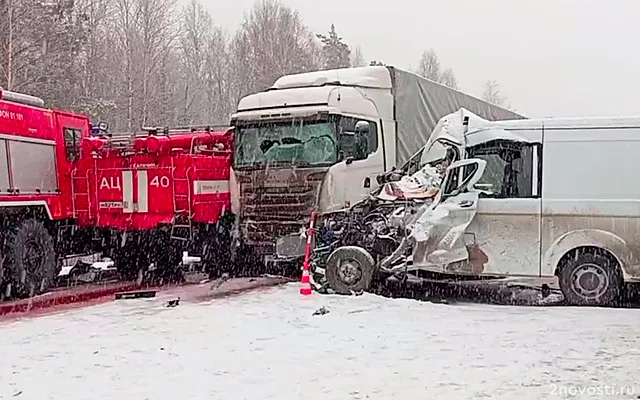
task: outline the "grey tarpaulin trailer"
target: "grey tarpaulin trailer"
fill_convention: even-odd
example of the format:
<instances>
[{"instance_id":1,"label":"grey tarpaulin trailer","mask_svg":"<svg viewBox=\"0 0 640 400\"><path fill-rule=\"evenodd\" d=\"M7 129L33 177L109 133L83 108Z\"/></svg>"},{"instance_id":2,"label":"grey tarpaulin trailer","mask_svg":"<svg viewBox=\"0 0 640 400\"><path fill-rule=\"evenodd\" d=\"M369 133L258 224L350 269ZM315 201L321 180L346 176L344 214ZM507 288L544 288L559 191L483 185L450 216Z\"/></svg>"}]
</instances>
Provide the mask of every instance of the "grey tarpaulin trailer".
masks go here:
<instances>
[{"instance_id":1,"label":"grey tarpaulin trailer","mask_svg":"<svg viewBox=\"0 0 640 400\"><path fill-rule=\"evenodd\" d=\"M463 108L489 121L526 119L526 117L514 112L469 95L409 72L390 66L388 68L391 78L394 103L394 118L396 122L396 165L400 166L425 145L434 128L441 118Z\"/></svg>"}]
</instances>

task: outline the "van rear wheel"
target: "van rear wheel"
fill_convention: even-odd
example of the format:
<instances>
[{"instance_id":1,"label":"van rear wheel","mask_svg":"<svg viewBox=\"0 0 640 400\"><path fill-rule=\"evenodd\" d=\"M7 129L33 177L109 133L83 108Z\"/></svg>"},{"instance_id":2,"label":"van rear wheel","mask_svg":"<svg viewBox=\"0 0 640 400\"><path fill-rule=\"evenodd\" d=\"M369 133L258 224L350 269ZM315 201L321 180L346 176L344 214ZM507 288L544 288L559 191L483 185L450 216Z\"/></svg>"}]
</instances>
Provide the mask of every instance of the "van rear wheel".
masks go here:
<instances>
[{"instance_id":1,"label":"van rear wheel","mask_svg":"<svg viewBox=\"0 0 640 400\"><path fill-rule=\"evenodd\" d=\"M560 269L559 283L567 304L579 306L611 306L616 304L622 291L623 285L622 275L619 264L610 254L604 252L589 251L572 254Z\"/></svg>"}]
</instances>

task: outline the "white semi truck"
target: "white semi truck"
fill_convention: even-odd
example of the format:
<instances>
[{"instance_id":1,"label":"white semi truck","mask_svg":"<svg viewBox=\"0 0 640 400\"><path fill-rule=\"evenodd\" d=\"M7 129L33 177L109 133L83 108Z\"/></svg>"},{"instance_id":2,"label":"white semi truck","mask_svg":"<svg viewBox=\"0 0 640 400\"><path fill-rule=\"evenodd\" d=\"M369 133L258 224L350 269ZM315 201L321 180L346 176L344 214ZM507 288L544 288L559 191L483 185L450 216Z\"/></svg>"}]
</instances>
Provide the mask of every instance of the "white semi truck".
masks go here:
<instances>
[{"instance_id":1,"label":"white semi truck","mask_svg":"<svg viewBox=\"0 0 640 400\"><path fill-rule=\"evenodd\" d=\"M245 244L253 255L279 260L295 258L304 253L304 239L300 234L308 224L311 211L316 210L319 215L347 207L363 199L378 185L377 175L403 164L425 144L440 118L464 108L489 121L523 119L521 115L394 67L377 66L312 72L281 77L270 89L242 98L231 122L235 129L235 146L232 179L233 210L239 219L238 231Z\"/></svg>"}]
</instances>

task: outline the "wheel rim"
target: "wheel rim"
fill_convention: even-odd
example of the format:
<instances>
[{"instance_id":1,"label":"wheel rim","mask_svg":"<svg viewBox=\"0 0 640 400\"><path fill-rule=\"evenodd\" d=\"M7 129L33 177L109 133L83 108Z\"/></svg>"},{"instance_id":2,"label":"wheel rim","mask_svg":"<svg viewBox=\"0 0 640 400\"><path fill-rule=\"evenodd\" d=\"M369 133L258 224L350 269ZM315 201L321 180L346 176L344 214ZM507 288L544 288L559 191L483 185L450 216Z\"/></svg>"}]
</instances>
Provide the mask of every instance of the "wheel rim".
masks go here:
<instances>
[{"instance_id":1,"label":"wheel rim","mask_svg":"<svg viewBox=\"0 0 640 400\"><path fill-rule=\"evenodd\" d=\"M598 265L590 263L586 263L579 266L572 274L571 278L572 290L581 297L588 300L595 300L602 296L609 289L609 278L604 268Z\"/></svg>"},{"instance_id":2,"label":"wheel rim","mask_svg":"<svg viewBox=\"0 0 640 400\"><path fill-rule=\"evenodd\" d=\"M338 268L338 278L344 283L348 285L352 286L358 283L362 278L363 272L362 267L358 261L350 259L345 261L341 262Z\"/></svg>"},{"instance_id":3,"label":"wheel rim","mask_svg":"<svg viewBox=\"0 0 640 400\"><path fill-rule=\"evenodd\" d=\"M37 277L42 275L41 273L43 268L44 260L45 255L41 246L37 242L33 241L28 241L25 245L22 260L25 267L21 279L23 284L27 274L32 277Z\"/></svg>"}]
</instances>

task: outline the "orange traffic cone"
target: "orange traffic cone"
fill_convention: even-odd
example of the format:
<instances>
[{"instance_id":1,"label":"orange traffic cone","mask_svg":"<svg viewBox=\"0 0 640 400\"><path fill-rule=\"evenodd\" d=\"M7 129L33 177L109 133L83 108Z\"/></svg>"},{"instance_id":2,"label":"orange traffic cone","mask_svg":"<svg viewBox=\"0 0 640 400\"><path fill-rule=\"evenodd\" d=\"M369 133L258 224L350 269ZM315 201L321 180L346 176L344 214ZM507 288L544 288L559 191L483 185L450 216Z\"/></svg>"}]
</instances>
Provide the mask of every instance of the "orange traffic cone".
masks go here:
<instances>
[{"instance_id":1,"label":"orange traffic cone","mask_svg":"<svg viewBox=\"0 0 640 400\"><path fill-rule=\"evenodd\" d=\"M304 269L303 272L301 280L300 294L303 295L310 295L312 294L312 290L309 271L308 269Z\"/></svg>"},{"instance_id":2,"label":"orange traffic cone","mask_svg":"<svg viewBox=\"0 0 640 400\"><path fill-rule=\"evenodd\" d=\"M302 285L300 289L300 295L311 295L312 293L311 281L310 272L310 263L312 248L312 241L314 233L314 226L316 217L316 213L314 210L311 214L311 219L309 228L307 231L307 238L304 261L303 266L303 272L301 280Z\"/></svg>"}]
</instances>

